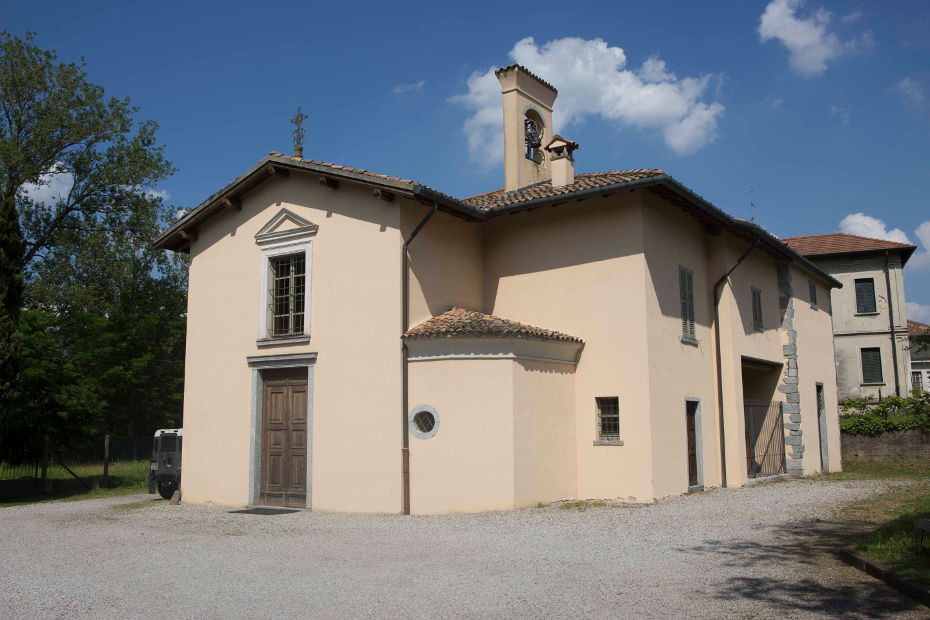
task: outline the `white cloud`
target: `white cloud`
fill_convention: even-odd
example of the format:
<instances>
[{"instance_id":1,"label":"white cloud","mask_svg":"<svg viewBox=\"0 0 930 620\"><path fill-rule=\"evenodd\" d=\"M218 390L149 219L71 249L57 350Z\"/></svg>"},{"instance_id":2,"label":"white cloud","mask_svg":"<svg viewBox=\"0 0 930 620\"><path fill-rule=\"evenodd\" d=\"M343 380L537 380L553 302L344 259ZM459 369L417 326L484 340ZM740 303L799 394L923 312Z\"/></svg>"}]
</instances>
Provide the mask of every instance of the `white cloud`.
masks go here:
<instances>
[{"instance_id":1,"label":"white cloud","mask_svg":"<svg viewBox=\"0 0 930 620\"><path fill-rule=\"evenodd\" d=\"M919 242L919 248L912 256L907 265L908 271L930 271L930 219L920 224L914 232Z\"/></svg>"},{"instance_id":2,"label":"white cloud","mask_svg":"<svg viewBox=\"0 0 930 620\"><path fill-rule=\"evenodd\" d=\"M771 105L772 110L780 108L783 103L783 98L779 98L774 100L771 104Z\"/></svg>"},{"instance_id":3,"label":"white cloud","mask_svg":"<svg viewBox=\"0 0 930 620\"><path fill-rule=\"evenodd\" d=\"M924 323L930 324L930 305L907 301L906 304L906 311L908 319Z\"/></svg>"},{"instance_id":4,"label":"white cloud","mask_svg":"<svg viewBox=\"0 0 930 620\"><path fill-rule=\"evenodd\" d=\"M394 86L393 91L394 95L401 95L410 92L421 92L425 84L425 80L421 80L413 83L401 83Z\"/></svg>"},{"instance_id":5,"label":"white cloud","mask_svg":"<svg viewBox=\"0 0 930 620\"><path fill-rule=\"evenodd\" d=\"M844 41L829 29L832 15L822 8L818 8L805 17L799 17L797 12L803 4L803 0L772 0L767 6L760 18L758 33L763 44L775 38L789 50L789 63L794 70L803 75L810 76L822 74L827 68L827 63L849 52L874 45L874 39L870 30L848 40ZM854 21L859 16L854 13L840 20L846 24Z\"/></svg>"},{"instance_id":6,"label":"white cloud","mask_svg":"<svg viewBox=\"0 0 930 620\"><path fill-rule=\"evenodd\" d=\"M161 190L147 189L143 191L144 195L149 198L159 198L165 201L170 200L170 193L166 190Z\"/></svg>"},{"instance_id":7,"label":"white cloud","mask_svg":"<svg viewBox=\"0 0 930 620\"><path fill-rule=\"evenodd\" d=\"M25 183L20 190L29 198L38 203L49 205L55 203L60 198L66 197L74 183L74 176L59 163L51 171L41 176L37 183Z\"/></svg>"},{"instance_id":8,"label":"white cloud","mask_svg":"<svg viewBox=\"0 0 930 620\"><path fill-rule=\"evenodd\" d=\"M905 106L916 109L920 107L924 100L924 95L921 85L911 77L907 76L894 85L892 89L898 96Z\"/></svg>"},{"instance_id":9,"label":"white cloud","mask_svg":"<svg viewBox=\"0 0 930 620\"><path fill-rule=\"evenodd\" d=\"M589 40L571 37L551 41L539 46L531 36L517 42L509 54L510 58L559 88L553 123L559 131L590 116L598 116L632 127L660 132L668 146L679 155L689 155L716 138L718 120L725 108L720 104L701 101L711 81L711 75L679 78L668 70L665 62L653 55L635 70L628 68L626 55L622 48L609 45L599 38ZM462 127L468 139L469 151L490 166L503 158L501 100L500 87L492 69L472 73L467 82L468 91L451 99L473 111Z\"/></svg>"},{"instance_id":10,"label":"white cloud","mask_svg":"<svg viewBox=\"0 0 930 620\"><path fill-rule=\"evenodd\" d=\"M905 232L898 228L888 231L884 221L861 213L855 213L847 216L840 222L839 227L841 232L856 235L875 238L904 243L911 243Z\"/></svg>"},{"instance_id":11,"label":"white cloud","mask_svg":"<svg viewBox=\"0 0 930 620\"><path fill-rule=\"evenodd\" d=\"M850 108L846 107L846 108L835 105L831 107L830 116L838 116L843 124L847 124L850 119Z\"/></svg>"}]
</instances>

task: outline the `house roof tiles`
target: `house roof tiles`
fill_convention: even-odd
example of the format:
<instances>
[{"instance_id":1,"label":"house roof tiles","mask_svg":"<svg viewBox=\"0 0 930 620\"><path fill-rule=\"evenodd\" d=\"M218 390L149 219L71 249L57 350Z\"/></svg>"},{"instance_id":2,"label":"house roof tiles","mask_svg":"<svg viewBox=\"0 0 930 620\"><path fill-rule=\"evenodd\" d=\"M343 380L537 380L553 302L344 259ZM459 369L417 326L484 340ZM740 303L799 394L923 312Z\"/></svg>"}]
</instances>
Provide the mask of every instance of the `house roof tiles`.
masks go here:
<instances>
[{"instance_id":1,"label":"house roof tiles","mask_svg":"<svg viewBox=\"0 0 930 620\"><path fill-rule=\"evenodd\" d=\"M567 342L582 343L581 339L559 332L533 326L462 308L453 308L438 315L405 332L406 338L470 337L509 337Z\"/></svg>"},{"instance_id":2,"label":"house roof tiles","mask_svg":"<svg viewBox=\"0 0 930 620\"><path fill-rule=\"evenodd\" d=\"M878 252L888 250L903 251L906 255L905 260L917 247L911 244L841 233L824 234L792 237L781 239L784 243L800 254L806 256L822 256L834 254L848 254L866 252Z\"/></svg>"},{"instance_id":3,"label":"house roof tiles","mask_svg":"<svg viewBox=\"0 0 930 620\"><path fill-rule=\"evenodd\" d=\"M908 320L908 336L926 337L930 337L930 326L913 320Z\"/></svg>"},{"instance_id":4,"label":"house roof tiles","mask_svg":"<svg viewBox=\"0 0 930 620\"><path fill-rule=\"evenodd\" d=\"M464 203L484 211L490 211L494 209L514 205L531 200L550 198L565 194L569 194L588 189L595 189L612 185L640 180L664 175L664 171L656 169L638 169L630 170L594 173L580 173L575 175L573 183L565 186L554 188L551 181L547 180L510 192L500 189L462 199Z\"/></svg>"}]
</instances>

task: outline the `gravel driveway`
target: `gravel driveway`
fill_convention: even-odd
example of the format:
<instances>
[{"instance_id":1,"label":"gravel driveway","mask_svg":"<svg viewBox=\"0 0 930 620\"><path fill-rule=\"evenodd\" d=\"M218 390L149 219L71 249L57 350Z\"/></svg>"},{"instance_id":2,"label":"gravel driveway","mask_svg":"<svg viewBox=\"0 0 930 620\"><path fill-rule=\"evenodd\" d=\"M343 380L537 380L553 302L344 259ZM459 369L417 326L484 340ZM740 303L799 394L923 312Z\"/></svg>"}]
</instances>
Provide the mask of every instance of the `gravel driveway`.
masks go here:
<instances>
[{"instance_id":1,"label":"gravel driveway","mask_svg":"<svg viewBox=\"0 0 930 620\"><path fill-rule=\"evenodd\" d=\"M831 482L820 480L800 480L670 498L651 506L609 506L578 511L551 507L510 512L438 517L321 514L303 511L270 515L245 514L218 507L172 506L145 495L109 499L0 508L0 617L92 616L240 617L293 614L329 617L360 616L569 616L792 617L845 615L855 617L928 617L930 610L839 562L834 554L851 528L831 525L837 506L889 488L888 481Z\"/></svg>"}]
</instances>

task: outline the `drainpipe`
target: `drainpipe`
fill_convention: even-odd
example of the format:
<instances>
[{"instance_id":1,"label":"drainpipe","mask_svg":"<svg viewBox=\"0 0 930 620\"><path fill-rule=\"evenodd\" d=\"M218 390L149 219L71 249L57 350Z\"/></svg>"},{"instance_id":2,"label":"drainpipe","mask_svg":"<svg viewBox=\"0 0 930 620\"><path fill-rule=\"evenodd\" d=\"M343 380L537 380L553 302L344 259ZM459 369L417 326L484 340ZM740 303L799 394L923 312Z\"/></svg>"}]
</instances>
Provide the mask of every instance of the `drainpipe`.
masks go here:
<instances>
[{"instance_id":1,"label":"drainpipe","mask_svg":"<svg viewBox=\"0 0 930 620\"><path fill-rule=\"evenodd\" d=\"M889 263L889 253L886 249L885 256L884 267L889 315L890 335L894 374L895 392L897 396L901 396L899 380L895 325L892 297L892 293L890 284Z\"/></svg>"},{"instance_id":2,"label":"drainpipe","mask_svg":"<svg viewBox=\"0 0 930 620\"><path fill-rule=\"evenodd\" d=\"M438 203L434 200L432 208L413 230L403 244L402 251L402 328L401 332L402 384L402 514L410 515L410 486L409 463L409 437L407 417L408 407L408 349L404 335L409 328L409 285L408 262L408 248L410 244L438 209Z\"/></svg>"},{"instance_id":3,"label":"drainpipe","mask_svg":"<svg viewBox=\"0 0 930 620\"><path fill-rule=\"evenodd\" d=\"M722 285L727 281L729 277L758 245L762 242L759 236L755 236L753 243L743 253L724 275L714 284L714 317L715 339L716 371L719 423L720 460L721 464L721 487L727 488L726 468L723 389L722 368L720 334L719 303L722 291Z\"/></svg>"}]
</instances>

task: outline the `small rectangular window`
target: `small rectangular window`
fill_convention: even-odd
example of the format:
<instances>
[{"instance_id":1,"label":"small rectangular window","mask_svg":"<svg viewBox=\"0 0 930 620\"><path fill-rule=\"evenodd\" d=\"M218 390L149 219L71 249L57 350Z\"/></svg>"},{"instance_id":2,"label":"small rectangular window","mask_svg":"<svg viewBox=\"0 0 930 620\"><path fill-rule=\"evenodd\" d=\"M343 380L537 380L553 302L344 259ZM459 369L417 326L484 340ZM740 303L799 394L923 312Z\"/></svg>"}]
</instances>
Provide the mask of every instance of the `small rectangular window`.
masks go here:
<instances>
[{"instance_id":1,"label":"small rectangular window","mask_svg":"<svg viewBox=\"0 0 930 620\"><path fill-rule=\"evenodd\" d=\"M598 421L598 439L603 440L619 440L619 397L596 397Z\"/></svg>"},{"instance_id":2,"label":"small rectangular window","mask_svg":"<svg viewBox=\"0 0 930 620\"><path fill-rule=\"evenodd\" d=\"M682 339L686 341L696 343L695 330L694 296L693 287L693 272L680 266L679 275L682 327Z\"/></svg>"},{"instance_id":3,"label":"small rectangular window","mask_svg":"<svg viewBox=\"0 0 930 620\"><path fill-rule=\"evenodd\" d=\"M922 371L912 371L912 388L918 392L923 392Z\"/></svg>"},{"instance_id":4,"label":"small rectangular window","mask_svg":"<svg viewBox=\"0 0 930 620\"><path fill-rule=\"evenodd\" d=\"M880 348L861 348L862 381L867 384L876 384L883 383L882 363Z\"/></svg>"},{"instance_id":5,"label":"small rectangular window","mask_svg":"<svg viewBox=\"0 0 930 620\"><path fill-rule=\"evenodd\" d=\"M753 327L757 330L764 330L762 306L762 290L754 287L750 290L752 291L752 309Z\"/></svg>"},{"instance_id":6,"label":"small rectangular window","mask_svg":"<svg viewBox=\"0 0 930 620\"><path fill-rule=\"evenodd\" d=\"M812 307L816 309L818 305L817 300L817 292L816 285L813 281L809 281L809 293L810 303Z\"/></svg>"},{"instance_id":7,"label":"small rectangular window","mask_svg":"<svg viewBox=\"0 0 930 620\"><path fill-rule=\"evenodd\" d=\"M271 284L269 291L269 307L271 319L268 336L277 337L304 334L305 279L305 255L301 253L279 257L275 257L270 260Z\"/></svg>"},{"instance_id":8,"label":"small rectangular window","mask_svg":"<svg viewBox=\"0 0 930 620\"><path fill-rule=\"evenodd\" d=\"M877 311L875 293L874 280L871 278L855 279L855 290L857 313L873 313Z\"/></svg>"}]
</instances>

